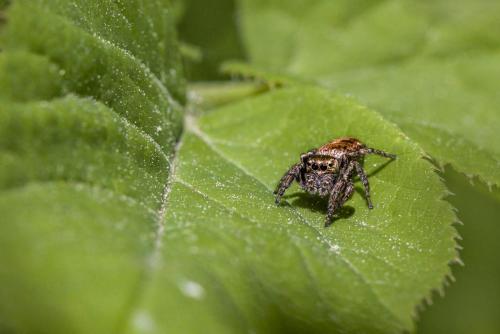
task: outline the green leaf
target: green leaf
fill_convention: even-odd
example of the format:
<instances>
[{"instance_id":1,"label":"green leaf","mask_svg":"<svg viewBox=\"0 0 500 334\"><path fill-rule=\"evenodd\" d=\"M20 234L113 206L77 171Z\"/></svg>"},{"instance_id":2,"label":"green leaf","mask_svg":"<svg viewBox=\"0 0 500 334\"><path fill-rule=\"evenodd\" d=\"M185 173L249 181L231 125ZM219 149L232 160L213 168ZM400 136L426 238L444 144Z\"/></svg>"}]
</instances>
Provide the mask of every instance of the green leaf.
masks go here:
<instances>
[{"instance_id":1,"label":"green leaf","mask_svg":"<svg viewBox=\"0 0 500 334\"><path fill-rule=\"evenodd\" d=\"M21 332L45 332L56 333L79 332L109 332L113 331L130 296L130 292L141 278L143 267L153 243L156 219L156 208L160 206L163 186L166 182L169 166L167 158L158 145L142 132L104 106L91 100L69 97L52 102L2 103L0 117L0 209L2 213L0 261L3 265L0 274L0 330L10 329Z\"/></svg>"},{"instance_id":2,"label":"green leaf","mask_svg":"<svg viewBox=\"0 0 500 334\"><path fill-rule=\"evenodd\" d=\"M117 333L126 321L128 307L149 263L158 228L158 212L164 203L163 194L169 176L171 157L182 127L182 102L184 98L184 81L169 9L163 1L34 1L15 0L6 12L7 23L1 30L0 79L0 226L0 332L47 333Z\"/></svg>"},{"instance_id":3,"label":"green leaf","mask_svg":"<svg viewBox=\"0 0 500 334\"><path fill-rule=\"evenodd\" d=\"M59 181L38 183L32 182L23 187L4 190L0 193L0 208L3 212L0 237L1 247L0 259L2 266L0 273L0 328L1 332L44 333L88 333L92 332L109 333L114 331L123 310L129 300L130 292L141 278L141 266L151 246L155 214L136 201L104 189L82 184Z\"/></svg>"},{"instance_id":4,"label":"green leaf","mask_svg":"<svg viewBox=\"0 0 500 334\"><path fill-rule=\"evenodd\" d=\"M183 93L183 80L180 76L180 62L172 28L168 29L164 18L168 18L168 10L163 7L161 1L136 1L125 4L116 4L110 1L42 1L36 2L20 0L13 3L8 10L9 23L5 28L2 35L2 45L6 53L23 51L45 59L45 63L59 68L60 91L66 93L74 93L81 96L90 96L102 102L150 136L165 148L165 152L171 150L180 131L181 117L180 108L174 98L179 98ZM51 78L38 77L39 87L53 85ZM9 89L17 91L24 90L22 82L17 81L20 85ZM5 80L0 77L0 83L7 82L16 83L16 79ZM144 16L137 17L138 8L143 12ZM41 66L41 60L36 64L30 64L26 66ZM162 55L168 51L168 58Z\"/></svg>"},{"instance_id":5,"label":"green leaf","mask_svg":"<svg viewBox=\"0 0 500 334\"><path fill-rule=\"evenodd\" d=\"M314 88L301 87L280 90L215 110L197 119L188 118L188 129L181 142L165 216L164 236L158 262L152 274L152 283L145 287L144 298L133 312L131 332L141 332L150 326L159 332L292 332L347 332L394 333L411 329L415 306L428 296L431 289L440 289L444 277L450 274L448 263L456 258L454 231L450 224L456 219L450 205L441 199L446 193L431 164L422 158L422 151L396 128L371 111L358 105L355 101ZM390 163L379 157L368 157L365 166L370 176L375 210L368 210L363 196L357 193L348 204L355 212L350 216L336 221L331 228L323 228L326 202L292 188L286 198L289 204L278 207L274 206L272 190L284 171L299 158L300 153L329 139L345 135L357 136L369 144L398 154L398 159Z\"/></svg>"},{"instance_id":6,"label":"green leaf","mask_svg":"<svg viewBox=\"0 0 500 334\"><path fill-rule=\"evenodd\" d=\"M500 124L496 109L499 103L497 79L500 73L500 55L497 47L500 40L500 22L497 18L500 8L498 2L463 0L458 2L442 1L423 2L405 1L359 1L293 1L285 6L281 1L242 1L242 25L243 37L253 65L259 68L311 79L338 92L352 94L397 124L442 165L449 163L457 170L468 175L478 175L489 184L500 185L500 149L491 143L499 142L498 131Z\"/></svg>"},{"instance_id":7,"label":"green leaf","mask_svg":"<svg viewBox=\"0 0 500 334\"><path fill-rule=\"evenodd\" d=\"M162 1L38 1L16 0L7 11L8 23L2 31L2 54L0 58L0 194L0 332L86 333L161 332L187 333L310 332L351 332L394 333L411 329L415 307L450 274L448 262L456 260L454 214L450 205L441 199L447 192L420 149L394 126L355 101L314 87L301 86L276 91L213 111L198 119L186 118L188 128L177 147L182 123L183 81L169 7ZM396 153L400 158L390 163L379 157L369 157L365 165L370 177L375 210L368 210L362 195L356 193L348 205L353 213L324 229L325 202L291 188L286 199L289 204L275 207L271 190L283 172L296 161L300 152L343 134L356 136L371 146Z\"/></svg>"},{"instance_id":8,"label":"green leaf","mask_svg":"<svg viewBox=\"0 0 500 334\"><path fill-rule=\"evenodd\" d=\"M49 100L63 95L64 92L62 79L60 73L61 69L56 65L52 63L45 57L21 51L0 52L0 98L21 102L37 100Z\"/></svg>"},{"instance_id":9,"label":"green leaf","mask_svg":"<svg viewBox=\"0 0 500 334\"><path fill-rule=\"evenodd\" d=\"M3 103L0 115L0 127L1 131L0 144L3 164L0 168L0 188L9 188L22 186L29 182L51 182L60 180L89 184L112 190L138 201L151 208L159 207L161 202L161 194L168 175L168 159L159 146L142 132L101 104L90 100L69 96L63 99L54 100L50 103L45 102L19 103Z\"/></svg>"}]
</instances>

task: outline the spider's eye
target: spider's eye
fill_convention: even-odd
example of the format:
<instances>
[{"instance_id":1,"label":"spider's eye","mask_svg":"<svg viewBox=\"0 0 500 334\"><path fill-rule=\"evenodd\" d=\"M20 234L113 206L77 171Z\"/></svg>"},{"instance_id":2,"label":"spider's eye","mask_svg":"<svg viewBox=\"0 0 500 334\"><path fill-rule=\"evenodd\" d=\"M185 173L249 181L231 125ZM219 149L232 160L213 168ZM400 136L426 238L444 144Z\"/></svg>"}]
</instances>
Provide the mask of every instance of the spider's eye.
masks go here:
<instances>
[{"instance_id":1,"label":"spider's eye","mask_svg":"<svg viewBox=\"0 0 500 334\"><path fill-rule=\"evenodd\" d=\"M322 171L326 171L327 170L327 166L323 164L320 166L320 168Z\"/></svg>"},{"instance_id":2,"label":"spider's eye","mask_svg":"<svg viewBox=\"0 0 500 334\"><path fill-rule=\"evenodd\" d=\"M315 162L312 166L312 167L313 170L317 170L318 168L318 166Z\"/></svg>"},{"instance_id":3,"label":"spider's eye","mask_svg":"<svg viewBox=\"0 0 500 334\"><path fill-rule=\"evenodd\" d=\"M332 167L334 165L330 162L328 165L328 167Z\"/></svg>"}]
</instances>

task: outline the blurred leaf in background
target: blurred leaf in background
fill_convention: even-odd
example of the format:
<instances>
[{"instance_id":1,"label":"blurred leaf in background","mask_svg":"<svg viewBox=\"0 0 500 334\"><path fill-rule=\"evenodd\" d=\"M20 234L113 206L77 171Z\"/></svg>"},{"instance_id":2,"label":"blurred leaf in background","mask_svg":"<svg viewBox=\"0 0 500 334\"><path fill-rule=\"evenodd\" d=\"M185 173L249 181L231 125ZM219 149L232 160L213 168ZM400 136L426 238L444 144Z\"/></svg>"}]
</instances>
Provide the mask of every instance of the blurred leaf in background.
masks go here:
<instances>
[{"instance_id":1,"label":"blurred leaf in background","mask_svg":"<svg viewBox=\"0 0 500 334\"><path fill-rule=\"evenodd\" d=\"M232 0L219 0L208 3L203 0L173 0L174 5L177 9L177 26L180 40L199 50L199 56L191 57L186 57L188 79L193 81L222 79L223 76L220 70L220 64L226 59L245 60L245 54L241 40L239 36L238 17L236 11L236 3Z\"/></svg>"},{"instance_id":2,"label":"blurred leaf in background","mask_svg":"<svg viewBox=\"0 0 500 334\"><path fill-rule=\"evenodd\" d=\"M5 9L8 5L10 2L10 0L0 0L0 10Z\"/></svg>"},{"instance_id":3,"label":"blurred leaf in background","mask_svg":"<svg viewBox=\"0 0 500 334\"><path fill-rule=\"evenodd\" d=\"M0 0L0 27L2 27L5 22L5 16L4 9L7 7L8 3L6 0ZM1 47L0 50L1 52Z\"/></svg>"},{"instance_id":4,"label":"blurred leaf in background","mask_svg":"<svg viewBox=\"0 0 500 334\"><path fill-rule=\"evenodd\" d=\"M500 237L500 227L499 223L500 209L498 202L499 189L495 189L493 193L485 185L478 182L471 183L466 177L447 167L444 175L446 184L455 195L449 197L448 201L458 208L458 216L464 225L457 228L463 239L460 243L463 247L460 255L466 266L454 266L453 271L456 281L449 287L445 289L444 298L436 296L432 305L420 315L420 320L418 324L418 333L457 333L461 334L476 333L492 334L500 332L500 320L498 316L500 308L500 263L497 255L498 241Z\"/></svg>"}]
</instances>

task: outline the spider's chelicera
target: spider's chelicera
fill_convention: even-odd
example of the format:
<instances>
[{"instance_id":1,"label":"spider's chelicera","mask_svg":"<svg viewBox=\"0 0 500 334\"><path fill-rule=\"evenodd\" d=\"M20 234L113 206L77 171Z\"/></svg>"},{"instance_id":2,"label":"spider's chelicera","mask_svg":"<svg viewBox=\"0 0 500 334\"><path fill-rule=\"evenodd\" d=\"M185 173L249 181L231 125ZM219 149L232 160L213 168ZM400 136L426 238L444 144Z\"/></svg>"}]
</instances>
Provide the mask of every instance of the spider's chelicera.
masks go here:
<instances>
[{"instance_id":1,"label":"spider's chelicera","mask_svg":"<svg viewBox=\"0 0 500 334\"><path fill-rule=\"evenodd\" d=\"M327 214L325 226L330 225L335 215L353 193L354 189L353 179L356 173L358 175L364 187L368 207L372 210L373 206L370 197L370 192L368 179L362 167L364 156L368 154L376 154L388 158L395 159L396 155L392 154L376 149L368 147L355 138L347 137L334 140L322 146L301 155L300 162L292 166L284 175L281 179L274 193L276 196L276 203L279 204L281 198L285 192L290 186L295 179L303 189L312 194L316 194L322 196L329 196Z\"/></svg>"}]
</instances>

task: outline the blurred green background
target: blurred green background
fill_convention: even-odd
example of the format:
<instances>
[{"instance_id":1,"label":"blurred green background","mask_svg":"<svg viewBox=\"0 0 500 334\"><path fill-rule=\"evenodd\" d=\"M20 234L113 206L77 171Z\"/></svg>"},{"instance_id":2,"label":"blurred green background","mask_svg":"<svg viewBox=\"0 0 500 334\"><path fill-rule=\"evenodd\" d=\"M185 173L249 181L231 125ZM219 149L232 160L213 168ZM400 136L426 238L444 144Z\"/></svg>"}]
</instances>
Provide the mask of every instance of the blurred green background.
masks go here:
<instances>
[{"instance_id":1,"label":"blurred green background","mask_svg":"<svg viewBox=\"0 0 500 334\"><path fill-rule=\"evenodd\" d=\"M420 313L420 320L418 324L418 333L500 333L500 261L498 257L498 241L500 237L500 206L498 202L498 188L493 194L481 181L468 179L450 168L446 168L444 175L444 180L447 186L454 194L446 199L457 208L459 217L464 225L456 227L463 239L460 243L463 248L461 255L464 266L453 265L453 270L456 281L446 289L444 299L436 294L433 304Z\"/></svg>"}]
</instances>

